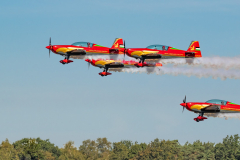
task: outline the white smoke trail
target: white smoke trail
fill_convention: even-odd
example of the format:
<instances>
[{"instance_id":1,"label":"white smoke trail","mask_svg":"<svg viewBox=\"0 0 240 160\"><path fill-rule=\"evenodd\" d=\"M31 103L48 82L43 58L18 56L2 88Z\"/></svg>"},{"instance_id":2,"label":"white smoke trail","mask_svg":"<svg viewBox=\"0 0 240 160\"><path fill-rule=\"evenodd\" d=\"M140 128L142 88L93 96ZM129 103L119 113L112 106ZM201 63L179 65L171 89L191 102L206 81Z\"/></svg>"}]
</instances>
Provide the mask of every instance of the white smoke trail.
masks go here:
<instances>
[{"instance_id":1,"label":"white smoke trail","mask_svg":"<svg viewBox=\"0 0 240 160\"><path fill-rule=\"evenodd\" d=\"M208 117L212 117L225 118L225 120L230 119L228 118L233 118L240 119L240 113L206 113L203 115L206 115Z\"/></svg>"},{"instance_id":2,"label":"white smoke trail","mask_svg":"<svg viewBox=\"0 0 240 160\"><path fill-rule=\"evenodd\" d=\"M234 57L223 57L213 56L215 57L211 57L193 58L195 59L189 58L180 58L170 59L152 60L148 60L147 58L146 62L158 62L164 64L172 64L176 66L179 65L180 65L201 66L205 68L209 68L220 69L220 68L227 69L240 69L240 56ZM125 56L121 54L122 55L86 55L81 57L80 59L101 59L108 60L106 59L121 60L130 60L139 61L134 58L130 57L126 55Z\"/></svg>"},{"instance_id":3,"label":"white smoke trail","mask_svg":"<svg viewBox=\"0 0 240 160\"><path fill-rule=\"evenodd\" d=\"M137 73L145 73L149 74L154 73L158 75L168 74L176 76L181 75L185 75L189 77L191 76L195 76L199 78L203 78L202 77L206 78L210 77L214 79L220 78L220 79L224 80L228 78L231 79L240 79L240 71L236 70L228 70L220 69L202 68L198 68L192 67L194 68L178 67L146 67L142 68L124 68L120 70L115 70L120 72Z\"/></svg>"},{"instance_id":4,"label":"white smoke trail","mask_svg":"<svg viewBox=\"0 0 240 160\"><path fill-rule=\"evenodd\" d=\"M213 68L217 69L221 68L228 69L240 69L240 57L238 56L236 57L206 57L190 59L189 58L187 59L182 58L174 59L161 59L159 62L163 64L169 64L180 65L184 65L188 64L194 66L202 66L206 68Z\"/></svg>"}]
</instances>

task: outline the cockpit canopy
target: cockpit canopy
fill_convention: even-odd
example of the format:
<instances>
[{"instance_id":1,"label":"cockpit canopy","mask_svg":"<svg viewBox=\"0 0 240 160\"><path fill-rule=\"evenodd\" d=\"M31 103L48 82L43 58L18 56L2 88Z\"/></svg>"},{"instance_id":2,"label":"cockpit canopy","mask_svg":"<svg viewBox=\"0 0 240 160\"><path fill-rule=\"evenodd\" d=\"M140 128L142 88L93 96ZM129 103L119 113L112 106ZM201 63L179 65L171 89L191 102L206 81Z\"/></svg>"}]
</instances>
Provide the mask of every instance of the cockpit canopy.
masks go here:
<instances>
[{"instance_id":1,"label":"cockpit canopy","mask_svg":"<svg viewBox=\"0 0 240 160\"><path fill-rule=\"evenodd\" d=\"M163 50L167 51L169 47L170 46L162 45L151 45L145 48L158 50Z\"/></svg>"},{"instance_id":2,"label":"cockpit canopy","mask_svg":"<svg viewBox=\"0 0 240 160\"><path fill-rule=\"evenodd\" d=\"M223 105L226 105L227 101L223 100L215 99L210 100L206 101L206 103L211 103Z\"/></svg>"},{"instance_id":3,"label":"cockpit canopy","mask_svg":"<svg viewBox=\"0 0 240 160\"><path fill-rule=\"evenodd\" d=\"M76 46L87 47L91 47L92 49L93 43L87 42L76 42L71 45Z\"/></svg>"}]
</instances>

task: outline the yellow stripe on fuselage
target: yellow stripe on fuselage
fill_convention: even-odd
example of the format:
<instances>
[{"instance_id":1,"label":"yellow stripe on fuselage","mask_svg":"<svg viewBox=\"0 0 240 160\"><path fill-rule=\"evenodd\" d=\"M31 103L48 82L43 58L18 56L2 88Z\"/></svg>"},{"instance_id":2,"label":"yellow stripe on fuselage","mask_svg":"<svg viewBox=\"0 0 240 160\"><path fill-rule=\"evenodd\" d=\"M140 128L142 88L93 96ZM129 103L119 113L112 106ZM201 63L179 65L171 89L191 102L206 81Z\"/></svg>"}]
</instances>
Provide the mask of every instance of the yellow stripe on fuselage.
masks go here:
<instances>
[{"instance_id":1,"label":"yellow stripe on fuselage","mask_svg":"<svg viewBox=\"0 0 240 160\"><path fill-rule=\"evenodd\" d=\"M191 110L194 109L200 110L205 108L210 105L192 105L190 108Z\"/></svg>"},{"instance_id":2,"label":"yellow stripe on fuselage","mask_svg":"<svg viewBox=\"0 0 240 160\"><path fill-rule=\"evenodd\" d=\"M116 62L117 61L111 60L100 60L96 62L95 61L95 65L104 65L102 66L109 64Z\"/></svg>"},{"instance_id":3,"label":"yellow stripe on fuselage","mask_svg":"<svg viewBox=\"0 0 240 160\"><path fill-rule=\"evenodd\" d=\"M70 52L70 51L78 49L79 51L79 49L82 50L83 48L67 47L69 48L62 47L64 48L59 48L55 51L58 53L59 52L67 53L65 52Z\"/></svg>"}]
</instances>

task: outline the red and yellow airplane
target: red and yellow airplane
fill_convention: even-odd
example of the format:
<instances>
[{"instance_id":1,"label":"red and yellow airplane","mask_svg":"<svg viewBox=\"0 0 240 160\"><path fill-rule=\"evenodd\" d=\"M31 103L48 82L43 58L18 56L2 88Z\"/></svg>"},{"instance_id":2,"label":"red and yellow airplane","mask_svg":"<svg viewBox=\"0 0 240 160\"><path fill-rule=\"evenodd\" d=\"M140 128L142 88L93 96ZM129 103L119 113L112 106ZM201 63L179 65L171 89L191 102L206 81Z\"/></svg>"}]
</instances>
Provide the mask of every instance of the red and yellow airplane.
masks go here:
<instances>
[{"instance_id":1,"label":"red and yellow airplane","mask_svg":"<svg viewBox=\"0 0 240 160\"><path fill-rule=\"evenodd\" d=\"M52 51L52 52L60 55L65 56L65 59L60 61L60 63L65 64L67 64L73 62L72 60L69 60L69 58L76 58L76 59L83 55L101 55L124 54L124 47L122 38L116 38L111 48L106 47L92 43L88 42L76 42L71 45L51 45L51 37L49 43L49 44L50 45L45 48L49 49L49 58L50 56L50 51Z\"/></svg>"},{"instance_id":2,"label":"red and yellow airplane","mask_svg":"<svg viewBox=\"0 0 240 160\"><path fill-rule=\"evenodd\" d=\"M124 54L126 54L131 57L133 57L140 60L138 64L138 67L143 67L143 62L144 64L145 59L158 59L177 58L193 58L202 57L200 49L199 42L197 41L192 41L187 51L183 50L164 45L151 45L145 48L129 48L124 50Z\"/></svg>"},{"instance_id":3,"label":"red and yellow airplane","mask_svg":"<svg viewBox=\"0 0 240 160\"><path fill-rule=\"evenodd\" d=\"M89 63L87 64L89 65L91 64L96 67L102 68L104 69L103 72L100 72L99 75L104 76L110 75L113 73L109 73L108 70L109 69L115 70L125 68L129 68L136 67L138 63L138 62L131 60L132 61L118 60L107 60L99 59L95 60L93 59L91 60L89 59L84 60ZM145 62L144 61L143 66L150 67L158 67L163 65L160 63L147 63Z\"/></svg>"},{"instance_id":4,"label":"red and yellow airplane","mask_svg":"<svg viewBox=\"0 0 240 160\"><path fill-rule=\"evenodd\" d=\"M195 113L199 113L199 116L196 118L193 119L197 122L202 121L205 119L208 119L205 117L203 117L204 113L240 113L240 105L232 103L228 101L216 99L209 100L205 102L186 102L186 95L183 101L184 102L179 105L183 106L183 111L185 107L186 109Z\"/></svg>"}]
</instances>

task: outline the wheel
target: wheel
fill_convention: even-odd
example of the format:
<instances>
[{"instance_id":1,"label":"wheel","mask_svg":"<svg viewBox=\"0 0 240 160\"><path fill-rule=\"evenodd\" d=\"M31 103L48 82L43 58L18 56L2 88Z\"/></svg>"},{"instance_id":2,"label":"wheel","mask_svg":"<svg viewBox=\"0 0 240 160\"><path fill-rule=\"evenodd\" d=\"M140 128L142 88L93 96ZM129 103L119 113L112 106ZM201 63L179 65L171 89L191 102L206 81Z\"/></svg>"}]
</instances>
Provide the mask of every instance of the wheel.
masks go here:
<instances>
[{"instance_id":1,"label":"wheel","mask_svg":"<svg viewBox=\"0 0 240 160\"><path fill-rule=\"evenodd\" d=\"M197 119L196 122L199 122L199 119Z\"/></svg>"}]
</instances>

